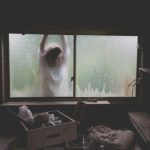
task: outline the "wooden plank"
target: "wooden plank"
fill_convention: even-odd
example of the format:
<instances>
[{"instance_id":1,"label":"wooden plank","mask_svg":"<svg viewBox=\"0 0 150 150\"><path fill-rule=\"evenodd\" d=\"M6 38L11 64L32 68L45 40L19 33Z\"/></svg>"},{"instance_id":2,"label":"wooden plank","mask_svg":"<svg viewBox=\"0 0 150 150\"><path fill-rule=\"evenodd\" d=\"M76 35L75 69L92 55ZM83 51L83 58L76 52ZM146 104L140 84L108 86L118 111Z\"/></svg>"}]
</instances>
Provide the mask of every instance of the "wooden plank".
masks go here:
<instances>
[{"instance_id":1,"label":"wooden plank","mask_svg":"<svg viewBox=\"0 0 150 150\"><path fill-rule=\"evenodd\" d=\"M150 144L150 113L142 112L131 112L127 113L129 114L129 119L139 134L142 138L144 142L148 145Z\"/></svg>"}]
</instances>

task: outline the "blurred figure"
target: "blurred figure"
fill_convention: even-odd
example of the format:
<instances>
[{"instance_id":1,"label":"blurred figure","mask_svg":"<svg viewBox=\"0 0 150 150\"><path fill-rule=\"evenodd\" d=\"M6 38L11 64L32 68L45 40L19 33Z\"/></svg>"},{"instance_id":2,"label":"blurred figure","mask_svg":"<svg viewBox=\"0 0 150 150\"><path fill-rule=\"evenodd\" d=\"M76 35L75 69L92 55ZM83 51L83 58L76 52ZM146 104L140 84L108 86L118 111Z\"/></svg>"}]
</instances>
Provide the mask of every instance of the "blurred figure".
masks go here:
<instances>
[{"instance_id":1,"label":"blurred figure","mask_svg":"<svg viewBox=\"0 0 150 150\"><path fill-rule=\"evenodd\" d=\"M40 67L41 79L42 83L41 88L42 96L48 97L61 96L67 96L68 85L67 82L67 72L68 74L67 67L67 62L68 48L68 44L66 35L61 35L61 40L62 44L61 45L57 43L49 43L47 46L46 43L48 35L44 34L42 37L40 45Z\"/></svg>"}]
</instances>

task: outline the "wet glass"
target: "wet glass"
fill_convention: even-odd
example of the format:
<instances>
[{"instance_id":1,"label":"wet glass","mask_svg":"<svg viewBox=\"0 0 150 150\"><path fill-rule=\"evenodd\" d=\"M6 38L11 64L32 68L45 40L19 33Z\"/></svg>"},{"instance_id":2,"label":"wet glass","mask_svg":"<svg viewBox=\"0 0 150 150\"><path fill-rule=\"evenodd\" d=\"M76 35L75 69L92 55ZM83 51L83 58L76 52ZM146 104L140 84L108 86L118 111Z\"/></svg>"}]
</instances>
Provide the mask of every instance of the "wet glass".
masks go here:
<instances>
[{"instance_id":1,"label":"wet glass","mask_svg":"<svg viewBox=\"0 0 150 150\"><path fill-rule=\"evenodd\" d=\"M44 95L41 95L41 85L39 67L39 57L40 43L42 35L43 34L24 34L26 35L18 34L9 34L9 58L10 78L10 97L44 97ZM64 96L73 96L73 92L72 87L73 83L70 80L73 74L73 36L69 35L67 35L68 43L69 47L69 51L67 63L67 91L64 92L68 93ZM49 35L46 44L48 45L49 42L61 44L61 40L60 35ZM55 96L59 96L64 97L63 93Z\"/></svg>"},{"instance_id":2,"label":"wet glass","mask_svg":"<svg viewBox=\"0 0 150 150\"><path fill-rule=\"evenodd\" d=\"M79 97L131 97L136 95L136 89L131 86L127 86L136 78L137 60L137 56L138 36L109 36L94 35L96 36L90 35L77 35L77 41L76 45L77 49L77 61L76 67L77 65L76 74L77 78L76 91L76 95Z\"/></svg>"}]
</instances>

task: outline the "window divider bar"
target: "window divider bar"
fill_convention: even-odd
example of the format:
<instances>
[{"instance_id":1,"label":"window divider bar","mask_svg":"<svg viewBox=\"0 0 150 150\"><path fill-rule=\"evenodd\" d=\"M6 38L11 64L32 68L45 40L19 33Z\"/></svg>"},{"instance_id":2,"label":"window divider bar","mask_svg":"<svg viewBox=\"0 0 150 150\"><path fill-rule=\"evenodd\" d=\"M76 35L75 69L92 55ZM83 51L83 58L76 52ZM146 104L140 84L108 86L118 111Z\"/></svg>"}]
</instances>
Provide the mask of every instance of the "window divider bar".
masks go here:
<instances>
[{"instance_id":1,"label":"window divider bar","mask_svg":"<svg viewBox=\"0 0 150 150\"><path fill-rule=\"evenodd\" d=\"M4 46L2 50L3 54L3 101L5 102L9 102L10 100L10 79L9 77L10 73L9 68L10 70L9 61L9 34L4 34L3 37L3 46Z\"/></svg>"},{"instance_id":2,"label":"window divider bar","mask_svg":"<svg viewBox=\"0 0 150 150\"><path fill-rule=\"evenodd\" d=\"M73 40L74 38L73 42L74 48L73 47L74 52L73 63L73 98L75 101L76 95L76 35L74 35L74 36Z\"/></svg>"}]
</instances>

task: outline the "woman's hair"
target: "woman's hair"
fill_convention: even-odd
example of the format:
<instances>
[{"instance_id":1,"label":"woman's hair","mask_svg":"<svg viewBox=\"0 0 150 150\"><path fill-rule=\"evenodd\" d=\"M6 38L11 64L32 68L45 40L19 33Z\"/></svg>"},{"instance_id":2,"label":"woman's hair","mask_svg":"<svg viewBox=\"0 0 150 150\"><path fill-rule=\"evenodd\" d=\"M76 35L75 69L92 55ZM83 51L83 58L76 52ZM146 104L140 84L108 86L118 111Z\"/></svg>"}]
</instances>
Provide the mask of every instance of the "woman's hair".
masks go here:
<instances>
[{"instance_id":1,"label":"woman's hair","mask_svg":"<svg viewBox=\"0 0 150 150\"><path fill-rule=\"evenodd\" d=\"M57 57L62 51L60 47L56 47L48 49L45 55L46 62L47 61L52 60L52 61L56 60Z\"/></svg>"}]
</instances>

